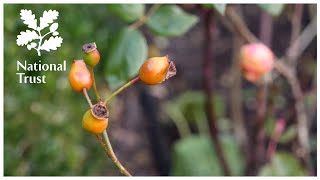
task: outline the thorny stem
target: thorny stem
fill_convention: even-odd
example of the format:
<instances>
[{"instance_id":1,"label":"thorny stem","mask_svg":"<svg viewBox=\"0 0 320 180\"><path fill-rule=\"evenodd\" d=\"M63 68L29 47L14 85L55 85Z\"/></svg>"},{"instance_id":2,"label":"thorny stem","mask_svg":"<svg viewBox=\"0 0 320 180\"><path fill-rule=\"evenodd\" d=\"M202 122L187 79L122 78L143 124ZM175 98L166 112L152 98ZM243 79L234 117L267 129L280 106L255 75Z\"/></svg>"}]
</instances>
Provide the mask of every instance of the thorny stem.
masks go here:
<instances>
[{"instance_id":1,"label":"thorny stem","mask_svg":"<svg viewBox=\"0 0 320 180\"><path fill-rule=\"evenodd\" d=\"M91 67L90 70L91 76L93 83L94 90L97 100L100 101L100 99L101 99L97 90L95 78L94 73L94 67Z\"/></svg>"},{"instance_id":2,"label":"thorny stem","mask_svg":"<svg viewBox=\"0 0 320 180\"><path fill-rule=\"evenodd\" d=\"M105 105L113 98L113 97L117 95L124 90L138 81L139 81L139 77L137 77L133 79L123 86L118 89L118 90L111 94L111 96L105 100L106 101L102 104Z\"/></svg>"},{"instance_id":3,"label":"thorny stem","mask_svg":"<svg viewBox=\"0 0 320 180\"><path fill-rule=\"evenodd\" d=\"M230 170L225 157L221 142L220 143L218 128L216 122L214 108L213 99L214 95L213 94L214 90L213 85L214 87L213 76L214 78L213 67L213 54L212 49L213 49L212 45L213 37L213 32L215 28L215 24L213 21L213 11L211 10L205 10L204 12L205 26L205 34L204 32L205 39L205 43L204 41L205 46L205 50L204 54L205 54L203 66L203 83L204 87L203 87L207 97L206 98L206 112L209 125L210 131L213 141L214 146L225 175L230 175Z\"/></svg>"},{"instance_id":4,"label":"thorny stem","mask_svg":"<svg viewBox=\"0 0 320 180\"><path fill-rule=\"evenodd\" d=\"M88 95L86 88L83 88L83 92L88 103L91 109L93 107L90 97Z\"/></svg>"},{"instance_id":5,"label":"thorny stem","mask_svg":"<svg viewBox=\"0 0 320 180\"><path fill-rule=\"evenodd\" d=\"M100 135L96 135L97 138L103 148L109 157L118 168L123 175L128 176L132 176L122 165L118 160L116 156L114 155L113 151L109 150L106 145L103 141L103 139Z\"/></svg>"},{"instance_id":6,"label":"thorny stem","mask_svg":"<svg viewBox=\"0 0 320 180\"><path fill-rule=\"evenodd\" d=\"M154 5L148 10L147 14L139 18L139 20L129 26L129 29L132 30L138 29L139 27L146 23L148 19L152 16L161 5L160 4L156 4Z\"/></svg>"}]
</instances>

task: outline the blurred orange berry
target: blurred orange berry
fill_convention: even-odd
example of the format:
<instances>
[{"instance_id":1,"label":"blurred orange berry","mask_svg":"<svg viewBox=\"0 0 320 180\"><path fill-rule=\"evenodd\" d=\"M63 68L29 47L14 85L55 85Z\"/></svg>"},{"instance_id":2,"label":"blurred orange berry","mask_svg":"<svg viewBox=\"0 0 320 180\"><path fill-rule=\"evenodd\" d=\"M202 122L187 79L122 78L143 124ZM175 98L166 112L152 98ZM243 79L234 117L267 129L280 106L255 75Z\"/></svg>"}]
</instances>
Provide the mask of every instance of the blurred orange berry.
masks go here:
<instances>
[{"instance_id":1,"label":"blurred orange berry","mask_svg":"<svg viewBox=\"0 0 320 180\"><path fill-rule=\"evenodd\" d=\"M240 56L239 54L241 68L244 76L248 81L255 82L260 80L264 75L272 70L274 63L274 55L273 53L268 47L261 43L251 43L249 44L243 45L240 50Z\"/></svg>"}]
</instances>

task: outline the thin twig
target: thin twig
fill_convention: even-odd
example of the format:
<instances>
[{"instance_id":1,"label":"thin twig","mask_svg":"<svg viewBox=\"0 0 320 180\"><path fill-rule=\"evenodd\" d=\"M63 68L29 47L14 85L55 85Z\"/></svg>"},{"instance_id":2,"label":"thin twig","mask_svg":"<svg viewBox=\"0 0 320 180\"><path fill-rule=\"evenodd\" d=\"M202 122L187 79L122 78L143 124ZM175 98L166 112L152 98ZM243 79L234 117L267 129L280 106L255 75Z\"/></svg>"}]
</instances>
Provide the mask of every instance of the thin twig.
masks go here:
<instances>
[{"instance_id":1,"label":"thin twig","mask_svg":"<svg viewBox=\"0 0 320 180\"><path fill-rule=\"evenodd\" d=\"M204 41L205 46L204 50L205 50L204 54L205 54L203 66L203 80L204 90L206 94L206 110L210 131L218 158L222 166L225 175L231 175L230 170L228 165L226 159L221 142L220 142L218 129L215 117L214 106L213 102L214 84L213 79L214 75L213 70L213 51L212 53L213 45L212 43L213 39L213 32L215 28L215 24L213 21L213 10L204 10L205 26L205 31L204 35L205 43Z\"/></svg>"},{"instance_id":2,"label":"thin twig","mask_svg":"<svg viewBox=\"0 0 320 180\"><path fill-rule=\"evenodd\" d=\"M83 94L84 94L87 101L91 109L93 107L90 97L88 95L86 88L83 88Z\"/></svg>"},{"instance_id":3,"label":"thin twig","mask_svg":"<svg viewBox=\"0 0 320 180\"><path fill-rule=\"evenodd\" d=\"M107 154L113 162L118 168L123 175L128 176L132 176L122 165L118 160L116 156L114 154L112 150L111 152L110 148L109 150L103 141L102 137L100 135L96 135L97 138L103 148Z\"/></svg>"},{"instance_id":4,"label":"thin twig","mask_svg":"<svg viewBox=\"0 0 320 180\"><path fill-rule=\"evenodd\" d=\"M99 94L97 90L95 78L94 73L94 67L91 67L90 70L91 76L93 83L94 91L98 102L101 100Z\"/></svg>"},{"instance_id":5,"label":"thin twig","mask_svg":"<svg viewBox=\"0 0 320 180\"><path fill-rule=\"evenodd\" d=\"M139 77L137 77L133 79L126 84L119 88L118 90L111 94L111 96L105 100L106 101L102 104L105 105L113 98L113 97L117 95L124 90L132 85L138 81L139 81Z\"/></svg>"},{"instance_id":6,"label":"thin twig","mask_svg":"<svg viewBox=\"0 0 320 180\"><path fill-rule=\"evenodd\" d=\"M106 145L110 152L112 156L116 157L111 144L109 138L109 137L106 130L104 132L103 130L104 140L105 138Z\"/></svg>"},{"instance_id":7,"label":"thin twig","mask_svg":"<svg viewBox=\"0 0 320 180\"><path fill-rule=\"evenodd\" d=\"M128 27L130 30L134 30L139 28L141 26L146 23L148 19L152 16L161 5L162 4L155 4L148 10L147 14L139 18L139 20L132 24Z\"/></svg>"}]
</instances>

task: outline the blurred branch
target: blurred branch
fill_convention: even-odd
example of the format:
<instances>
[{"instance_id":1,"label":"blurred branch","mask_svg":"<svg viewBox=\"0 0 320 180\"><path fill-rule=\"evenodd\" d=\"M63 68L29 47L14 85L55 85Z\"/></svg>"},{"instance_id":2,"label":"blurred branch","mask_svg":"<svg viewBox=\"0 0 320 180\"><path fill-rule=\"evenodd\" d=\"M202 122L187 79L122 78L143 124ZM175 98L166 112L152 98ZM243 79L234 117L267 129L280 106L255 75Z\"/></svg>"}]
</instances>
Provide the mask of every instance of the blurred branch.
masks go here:
<instances>
[{"instance_id":1,"label":"blurred branch","mask_svg":"<svg viewBox=\"0 0 320 180\"><path fill-rule=\"evenodd\" d=\"M291 20L291 26L292 30L291 33L290 44L293 44L295 40L296 40L300 33L301 27L301 22L303 11L303 4L296 4L292 6L294 6L294 11ZM290 57L289 57L286 59L288 64L293 65L297 64L296 63L294 59L290 59Z\"/></svg>"},{"instance_id":2,"label":"blurred branch","mask_svg":"<svg viewBox=\"0 0 320 180\"><path fill-rule=\"evenodd\" d=\"M225 13L225 15L230 22L231 22L230 24L232 27L233 31L237 34L238 34L244 39L248 42L255 42L259 41L250 31L247 27L246 25L242 19L236 12L233 6L227 6Z\"/></svg>"},{"instance_id":3,"label":"blurred branch","mask_svg":"<svg viewBox=\"0 0 320 180\"><path fill-rule=\"evenodd\" d=\"M304 103L303 98L303 93L302 91L298 80L293 69L289 67L281 61L279 60L275 62L275 66L276 70L286 78L292 90L292 93L295 100L295 107L297 119L298 127L298 139L301 146L302 155L307 165L310 172L312 172L311 162L310 155L310 147L308 129L308 121Z\"/></svg>"},{"instance_id":4,"label":"blurred branch","mask_svg":"<svg viewBox=\"0 0 320 180\"><path fill-rule=\"evenodd\" d=\"M167 142L165 137L164 132L161 127L161 119L160 114L163 112L158 110L160 109L159 105L159 99L158 99L150 94L145 87L140 86L139 95L139 100L142 107L142 111L145 117L146 127L145 131L147 132L147 136L151 149L154 162L158 170L160 176L168 176L170 172L170 150L167 145ZM172 113L166 113L169 115ZM186 128L189 128L188 124ZM183 122L186 124L188 122Z\"/></svg>"},{"instance_id":5,"label":"blurred branch","mask_svg":"<svg viewBox=\"0 0 320 180\"><path fill-rule=\"evenodd\" d=\"M302 96L303 94L298 80L294 72L295 69L292 68L286 64L285 64L278 58L276 58L274 68L281 74L286 78L292 90L293 95L295 100L295 106L297 117L299 142L302 148L303 158L311 174L313 174L312 171L310 153L307 117L306 114L305 107ZM304 51L311 42L316 35L317 31L316 30L317 20L316 15L309 24L303 31L295 41L289 47L287 51L287 56L293 59L298 58ZM255 42L259 40L250 32L243 20L241 18L235 11L233 7L229 6L226 11L226 15L231 24L233 29L232 31L236 33L247 42ZM286 57L281 59L288 58Z\"/></svg>"},{"instance_id":6,"label":"blurred branch","mask_svg":"<svg viewBox=\"0 0 320 180\"><path fill-rule=\"evenodd\" d=\"M273 20L272 16L264 11L262 11L260 17L260 32L259 37L260 35L260 40L266 45L271 48L272 41L273 27Z\"/></svg>"},{"instance_id":7,"label":"blurred branch","mask_svg":"<svg viewBox=\"0 0 320 180\"><path fill-rule=\"evenodd\" d=\"M233 128L237 139L241 146L243 151L246 151L247 149L248 142L246 130L244 124L242 108L242 101L241 96L242 90L241 85L242 87L241 75L240 62L238 59L238 52L242 43L242 40L235 36L234 38L233 55L231 71L232 81L230 89L231 112L231 117L234 122L233 124Z\"/></svg>"},{"instance_id":8,"label":"blurred branch","mask_svg":"<svg viewBox=\"0 0 320 180\"><path fill-rule=\"evenodd\" d=\"M155 4L147 11L149 12L145 13L147 14L139 18L139 20L135 22L128 27L130 30L134 30L139 28L141 26L146 23L148 19L152 16L161 5L162 4Z\"/></svg>"},{"instance_id":9,"label":"blurred branch","mask_svg":"<svg viewBox=\"0 0 320 180\"><path fill-rule=\"evenodd\" d=\"M264 163L265 159L265 150L264 146L265 142L265 135L263 126L264 126L265 121L266 117L267 103L267 88L268 84L266 82L264 78L260 83L257 84L256 105L256 116L255 127L253 131L254 132L253 137L255 137L254 142L251 148L251 155L253 156L252 161L252 165L251 166L249 165L251 173L256 173L257 169L258 168ZM270 49L271 47L273 27L273 20L271 15L263 11L262 11L260 15L260 38L262 42L262 43L266 44Z\"/></svg>"},{"instance_id":10,"label":"blurred branch","mask_svg":"<svg viewBox=\"0 0 320 180\"><path fill-rule=\"evenodd\" d=\"M270 162L276 150L277 144L285 127L286 123L285 119L281 118L279 118L276 123L275 127L273 131L271 139L268 145L267 152L267 160Z\"/></svg>"},{"instance_id":11,"label":"blurred branch","mask_svg":"<svg viewBox=\"0 0 320 180\"><path fill-rule=\"evenodd\" d=\"M206 112L211 135L213 140L213 142L217 155L218 159L222 166L225 175L230 175L230 170L226 160L222 145L219 138L219 134L215 116L213 100L214 95L214 84L213 79L214 75L213 68L213 51L212 53L213 47L213 35L215 28L215 23L213 20L213 11L205 9L203 10L205 25L205 30L204 37L205 41L204 43L205 47L203 67L203 86L206 96Z\"/></svg>"},{"instance_id":12,"label":"blurred branch","mask_svg":"<svg viewBox=\"0 0 320 180\"><path fill-rule=\"evenodd\" d=\"M310 44L317 34L317 16L314 16L314 17L311 21L305 28L301 33L289 47L286 52L286 58L288 62L289 60L291 64L295 65L297 60L308 46Z\"/></svg>"}]
</instances>

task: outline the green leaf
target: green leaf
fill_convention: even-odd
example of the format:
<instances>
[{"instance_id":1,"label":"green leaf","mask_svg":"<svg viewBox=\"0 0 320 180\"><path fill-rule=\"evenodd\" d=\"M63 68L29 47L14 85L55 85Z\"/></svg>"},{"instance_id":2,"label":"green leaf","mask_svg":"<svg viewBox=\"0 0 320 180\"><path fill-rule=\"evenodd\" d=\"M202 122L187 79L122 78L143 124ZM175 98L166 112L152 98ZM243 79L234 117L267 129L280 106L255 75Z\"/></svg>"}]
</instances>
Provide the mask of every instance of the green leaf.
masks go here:
<instances>
[{"instance_id":1,"label":"green leaf","mask_svg":"<svg viewBox=\"0 0 320 180\"><path fill-rule=\"evenodd\" d=\"M261 168L258 174L261 176L302 176L306 175L306 171L296 158L292 155L288 153L284 152L277 152L273 157L270 164L267 164Z\"/></svg>"},{"instance_id":2,"label":"green leaf","mask_svg":"<svg viewBox=\"0 0 320 180\"><path fill-rule=\"evenodd\" d=\"M142 16L144 15L145 7L145 5L141 4L109 4L111 5L107 5L107 9L113 14L117 16L122 20L128 23L130 23L138 19Z\"/></svg>"},{"instance_id":3,"label":"green leaf","mask_svg":"<svg viewBox=\"0 0 320 180\"><path fill-rule=\"evenodd\" d=\"M145 39L141 32L136 30L132 31L125 28L115 34L111 40L110 45L106 59L106 63L104 68L105 76L110 88L113 90L126 83L131 78L138 73L140 67L147 58L147 44Z\"/></svg>"},{"instance_id":4,"label":"green leaf","mask_svg":"<svg viewBox=\"0 0 320 180\"><path fill-rule=\"evenodd\" d=\"M226 5L228 4L202 4L202 8L203 7L210 9L214 9L218 11L221 15L224 15L225 13Z\"/></svg>"},{"instance_id":5,"label":"green leaf","mask_svg":"<svg viewBox=\"0 0 320 180\"><path fill-rule=\"evenodd\" d=\"M214 4L214 8L221 14L224 15L226 7L226 4Z\"/></svg>"},{"instance_id":6,"label":"green leaf","mask_svg":"<svg viewBox=\"0 0 320 180\"><path fill-rule=\"evenodd\" d=\"M164 106L170 106L164 108L170 110L165 113L170 113L172 109L178 109L182 116L180 114L179 119L174 120L179 122L183 121L187 121L194 126L195 122L197 126L204 131L208 130L207 124L207 120L206 115L204 110L205 100L205 96L203 92L199 91L186 91L186 92L178 96L168 104L164 104ZM216 94L213 101L215 111L219 128L222 132L227 131L230 127L230 120L226 120L226 106L225 102L226 102L225 98L219 94Z\"/></svg>"},{"instance_id":7,"label":"green leaf","mask_svg":"<svg viewBox=\"0 0 320 180\"><path fill-rule=\"evenodd\" d=\"M147 26L151 29L151 31L158 35L165 36L180 36L187 32L198 20L197 16L189 14L185 12L179 7L175 5L163 5L151 16L147 22Z\"/></svg>"},{"instance_id":8,"label":"green leaf","mask_svg":"<svg viewBox=\"0 0 320 180\"><path fill-rule=\"evenodd\" d=\"M190 137L179 140L174 146L173 152L173 156L172 175L185 176L222 176L223 172L218 159L215 153L215 150L210 138L206 136L188 136ZM227 161L233 175L242 175L244 166L242 156L240 152L236 142L229 136L223 136L221 139L225 153Z\"/></svg>"},{"instance_id":9,"label":"green leaf","mask_svg":"<svg viewBox=\"0 0 320 180\"><path fill-rule=\"evenodd\" d=\"M288 127L281 136L279 140L279 143L287 143L291 141L297 137L297 130L295 126L292 125Z\"/></svg>"},{"instance_id":10,"label":"green leaf","mask_svg":"<svg viewBox=\"0 0 320 180\"><path fill-rule=\"evenodd\" d=\"M281 135L279 139L279 143L287 143L293 140L297 135L297 131L295 126L293 125L289 125L291 126L286 127L282 134ZM270 117L269 116L265 122L264 127L264 129L266 134L270 139L272 135L275 128L276 122L276 120L274 118Z\"/></svg>"},{"instance_id":11,"label":"green leaf","mask_svg":"<svg viewBox=\"0 0 320 180\"><path fill-rule=\"evenodd\" d=\"M261 9L265 11L271 15L275 17L280 15L282 11L283 10L285 5L283 4L258 4L258 5Z\"/></svg>"}]
</instances>

